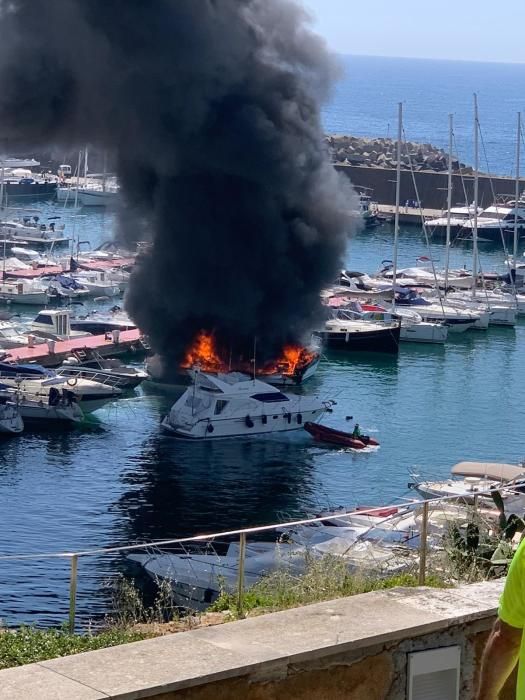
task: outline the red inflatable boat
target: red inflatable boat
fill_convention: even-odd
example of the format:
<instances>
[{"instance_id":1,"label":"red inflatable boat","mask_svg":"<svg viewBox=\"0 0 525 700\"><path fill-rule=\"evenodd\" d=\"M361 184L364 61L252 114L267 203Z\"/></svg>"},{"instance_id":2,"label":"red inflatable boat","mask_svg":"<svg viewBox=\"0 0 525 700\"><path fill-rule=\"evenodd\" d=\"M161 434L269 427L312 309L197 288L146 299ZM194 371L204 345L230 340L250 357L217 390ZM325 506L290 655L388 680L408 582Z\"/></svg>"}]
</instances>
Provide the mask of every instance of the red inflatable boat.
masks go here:
<instances>
[{"instance_id":1,"label":"red inflatable boat","mask_svg":"<svg viewBox=\"0 0 525 700\"><path fill-rule=\"evenodd\" d=\"M304 429L313 436L316 441L324 442L342 446L350 447L354 449L363 449L368 446L378 446L379 444L376 440L368 436L362 435L355 437L352 433L348 433L324 426L316 423L306 422L304 425Z\"/></svg>"}]
</instances>

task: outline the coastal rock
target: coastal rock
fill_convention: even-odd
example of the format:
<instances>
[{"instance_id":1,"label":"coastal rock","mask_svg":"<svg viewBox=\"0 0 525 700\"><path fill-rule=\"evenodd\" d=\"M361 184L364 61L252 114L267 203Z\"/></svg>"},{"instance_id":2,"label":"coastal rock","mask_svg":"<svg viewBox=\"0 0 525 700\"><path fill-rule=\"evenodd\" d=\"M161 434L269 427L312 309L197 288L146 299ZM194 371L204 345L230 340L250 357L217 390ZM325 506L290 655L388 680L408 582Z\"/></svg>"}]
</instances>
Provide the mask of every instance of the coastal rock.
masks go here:
<instances>
[{"instance_id":1,"label":"coastal rock","mask_svg":"<svg viewBox=\"0 0 525 700\"><path fill-rule=\"evenodd\" d=\"M389 168L396 167L397 159L397 153L396 140L389 138L369 138L346 135L331 134L326 136L325 141L333 162L372 167ZM401 165L403 169L425 170L437 172L442 172L448 169L448 154L443 149L428 143L407 142L403 144L401 159ZM452 163L453 170L457 173L461 170L467 174L468 170L457 158L453 158Z\"/></svg>"}]
</instances>

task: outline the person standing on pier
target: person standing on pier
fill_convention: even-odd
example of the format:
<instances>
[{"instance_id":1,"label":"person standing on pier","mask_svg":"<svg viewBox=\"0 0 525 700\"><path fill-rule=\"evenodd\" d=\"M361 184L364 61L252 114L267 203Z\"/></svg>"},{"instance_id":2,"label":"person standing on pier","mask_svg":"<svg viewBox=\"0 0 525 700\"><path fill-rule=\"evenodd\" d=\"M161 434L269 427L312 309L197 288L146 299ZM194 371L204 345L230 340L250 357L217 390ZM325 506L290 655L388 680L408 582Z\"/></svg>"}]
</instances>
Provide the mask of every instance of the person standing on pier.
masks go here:
<instances>
[{"instance_id":1,"label":"person standing on pier","mask_svg":"<svg viewBox=\"0 0 525 700\"><path fill-rule=\"evenodd\" d=\"M498 700L500 692L518 662L518 675L516 695L516 700L525 700L525 638L523 631L525 624L525 539L519 546L510 565L503 593L501 597L498 612L498 617L493 627L486 644L482 659L478 691L475 700Z\"/></svg>"}]
</instances>

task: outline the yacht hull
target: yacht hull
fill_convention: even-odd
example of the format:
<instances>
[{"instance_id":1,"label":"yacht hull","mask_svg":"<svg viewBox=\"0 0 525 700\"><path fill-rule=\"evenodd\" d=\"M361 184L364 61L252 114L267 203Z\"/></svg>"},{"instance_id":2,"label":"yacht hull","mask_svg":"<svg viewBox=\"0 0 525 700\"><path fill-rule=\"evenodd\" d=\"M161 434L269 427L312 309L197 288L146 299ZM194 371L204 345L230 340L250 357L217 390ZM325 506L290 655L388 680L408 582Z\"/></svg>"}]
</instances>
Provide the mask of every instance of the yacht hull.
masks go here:
<instances>
[{"instance_id":1,"label":"yacht hull","mask_svg":"<svg viewBox=\"0 0 525 700\"><path fill-rule=\"evenodd\" d=\"M192 427L171 423L168 415L161 421L161 426L166 433L179 439L195 441L226 439L245 437L249 438L274 435L278 433L286 433L302 429L305 422L317 422L326 410L324 406L317 409L284 413L280 412L272 414L269 406L267 416L257 416L241 418L223 419L204 419Z\"/></svg>"},{"instance_id":2,"label":"yacht hull","mask_svg":"<svg viewBox=\"0 0 525 700\"><path fill-rule=\"evenodd\" d=\"M79 199L83 207L89 206L104 207L109 205L116 201L117 193L108 191L96 190L79 190Z\"/></svg>"},{"instance_id":3,"label":"yacht hull","mask_svg":"<svg viewBox=\"0 0 525 700\"><path fill-rule=\"evenodd\" d=\"M326 348L334 350L338 350L352 352L377 352L393 354L397 354L399 350L400 332L400 326L388 328L368 331L354 331L350 332L332 331L321 331L316 333L322 340Z\"/></svg>"},{"instance_id":4,"label":"yacht hull","mask_svg":"<svg viewBox=\"0 0 525 700\"><path fill-rule=\"evenodd\" d=\"M403 324L401 328L400 340L404 342L414 342L423 343L442 344L446 342L448 335L448 327L435 323L428 323L422 322L422 323L404 326Z\"/></svg>"}]
</instances>

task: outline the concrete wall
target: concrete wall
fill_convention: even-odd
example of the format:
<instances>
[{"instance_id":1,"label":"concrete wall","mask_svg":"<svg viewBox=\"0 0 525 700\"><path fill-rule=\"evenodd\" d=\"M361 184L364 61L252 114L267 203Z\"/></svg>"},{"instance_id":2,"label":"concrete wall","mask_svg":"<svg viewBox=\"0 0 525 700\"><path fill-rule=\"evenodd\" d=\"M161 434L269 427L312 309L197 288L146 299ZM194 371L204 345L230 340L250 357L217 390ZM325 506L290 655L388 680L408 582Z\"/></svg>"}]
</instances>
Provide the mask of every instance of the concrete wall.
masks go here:
<instances>
[{"instance_id":1,"label":"concrete wall","mask_svg":"<svg viewBox=\"0 0 525 700\"><path fill-rule=\"evenodd\" d=\"M388 169L343 165L336 165L336 169L350 178L353 184L371 189L372 199L383 204L395 204L395 190L396 170ZM414 173L420 200L423 207L428 208L441 209L445 207L447 196L447 174L427 171L420 171ZM515 195L515 183L513 179L500 177L492 178L481 175L479 179L479 198L480 206L485 207L490 206L494 202L493 191L497 195ZM453 175L453 205L465 203L464 185L467 193L466 201L471 202L473 198L473 176L465 176ZM401 177L401 204L408 199L417 199L411 172L402 170Z\"/></svg>"},{"instance_id":2,"label":"concrete wall","mask_svg":"<svg viewBox=\"0 0 525 700\"><path fill-rule=\"evenodd\" d=\"M472 699L483 646L494 619L502 582L491 582L445 590L419 589L395 589L356 596L112 648L49 661L0 672L1 698L7 700L37 697L41 700L84 700L152 698L159 700L355 700L405 700L407 684L407 656L409 652L459 645L461 649L461 699ZM502 700L511 700L512 682Z\"/></svg>"}]
</instances>

